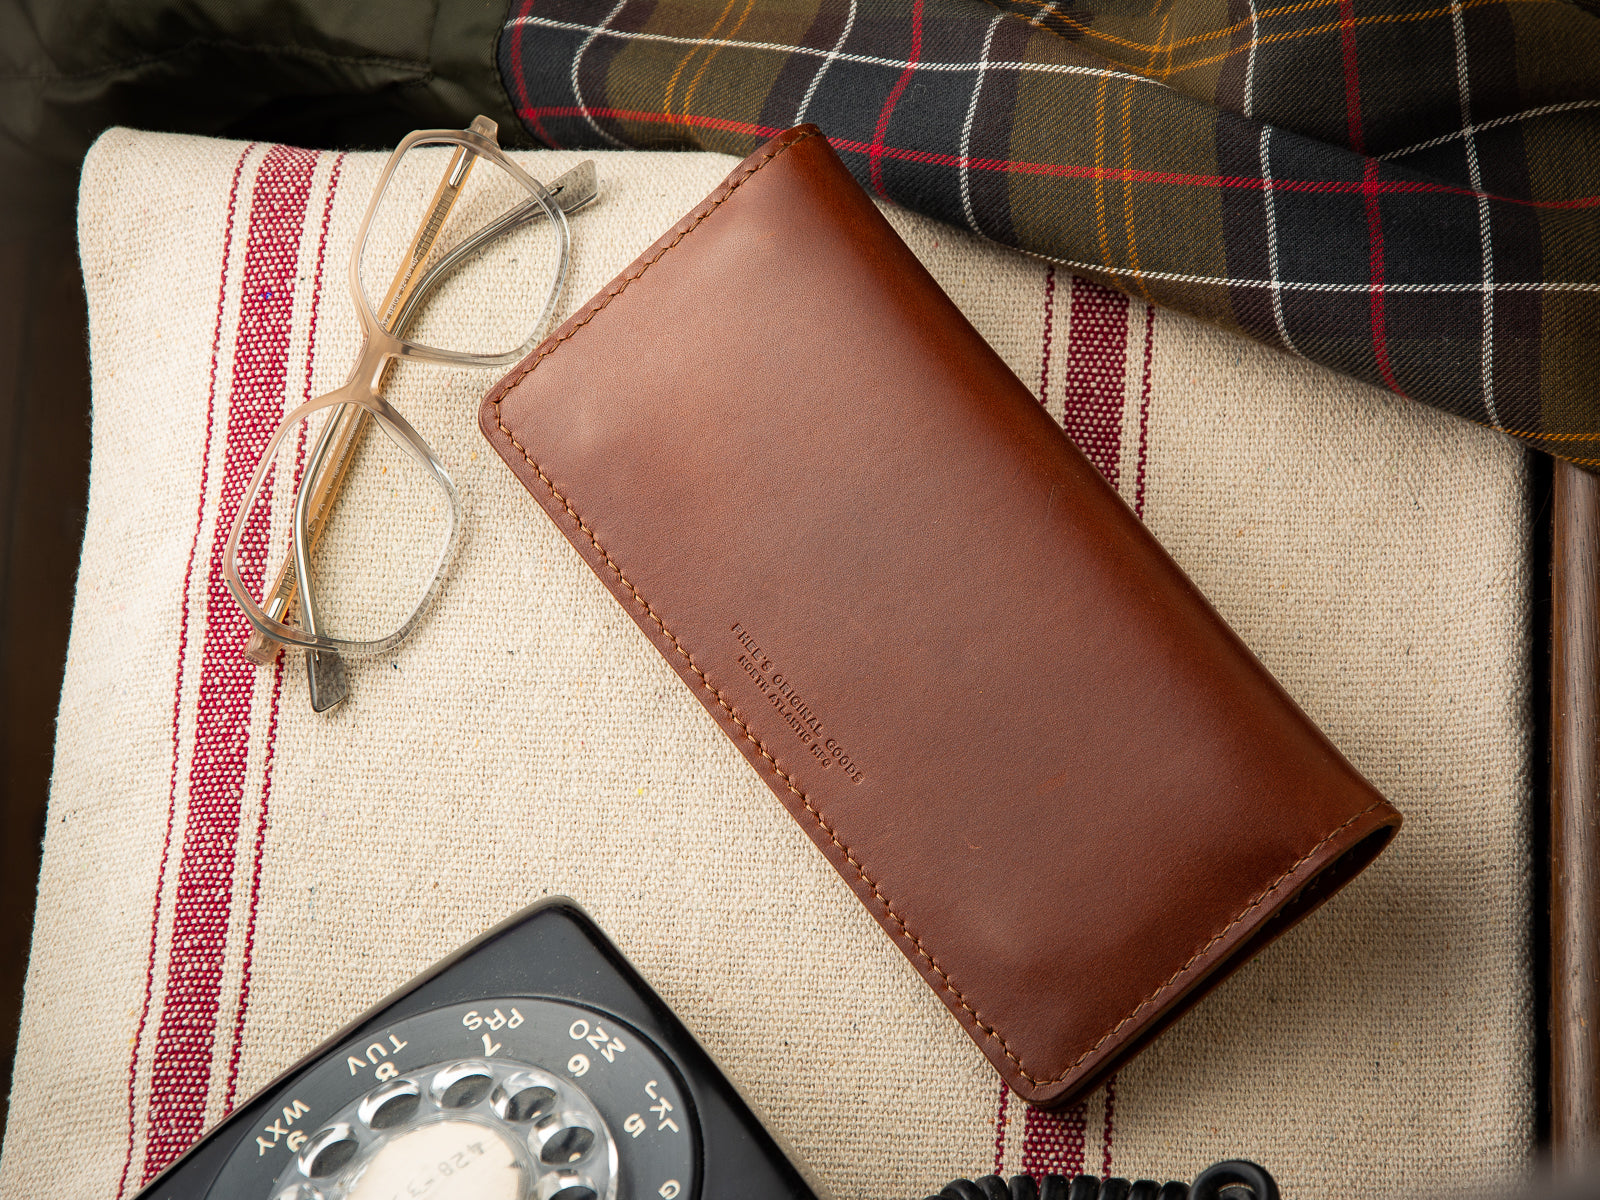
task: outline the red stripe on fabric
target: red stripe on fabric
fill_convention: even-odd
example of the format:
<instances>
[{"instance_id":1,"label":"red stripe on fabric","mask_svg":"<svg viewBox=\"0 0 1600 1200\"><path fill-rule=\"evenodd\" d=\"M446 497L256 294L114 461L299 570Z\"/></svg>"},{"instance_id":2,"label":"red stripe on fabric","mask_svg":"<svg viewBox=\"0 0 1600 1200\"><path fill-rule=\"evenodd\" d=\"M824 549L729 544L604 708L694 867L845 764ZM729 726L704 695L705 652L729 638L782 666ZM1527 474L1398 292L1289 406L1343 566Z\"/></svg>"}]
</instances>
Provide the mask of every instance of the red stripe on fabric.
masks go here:
<instances>
[{"instance_id":1,"label":"red stripe on fabric","mask_svg":"<svg viewBox=\"0 0 1600 1200\"><path fill-rule=\"evenodd\" d=\"M1371 331L1376 362L1380 376L1388 387L1401 396L1406 396L1391 367L1386 342L1386 298L1383 288L1385 276L1384 240L1378 194L1369 192L1365 197L1369 234L1370 311ZM1368 179L1375 182L1379 165L1377 160L1370 159L1366 161Z\"/></svg>"},{"instance_id":2,"label":"red stripe on fabric","mask_svg":"<svg viewBox=\"0 0 1600 1200\"><path fill-rule=\"evenodd\" d=\"M1039 400L1042 405L1048 405L1048 383L1052 347L1054 299L1056 283L1056 275L1054 266L1048 266L1046 273L1044 295L1044 305Z\"/></svg>"},{"instance_id":3,"label":"red stripe on fabric","mask_svg":"<svg viewBox=\"0 0 1600 1200\"><path fill-rule=\"evenodd\" d=\"M1133 505L1135 513L1142 519L1144 511L1145 495L1145 478L1148 443L1148 424L1151 394L1153 347L1156 311L1154 305L1146 305L1145 341L1142 368L1135 491Z\"/></svg>"},{"instance_id":4,"label":"red stripe on fabric","mask_svg":"<svg viewBox=\"0 0 1600 1200\"><path fill-rule=\"evenodd\" d=\"M877 153L883 158L964 169L1066 178L1100 179L1112 182L1135 182L1264 191L1268 184L1260 178L1031 162L955 155L883 145ZM1579 210L1600 206L1600 194L1564 200L1530 200L1428 181L1337 181L1274 179L1273 190L1335 195L1420 194L1468 197L1541 210ZM785 131L781 128L721 118L678 113L668 114L603 107L542 106L521 111L523 118L533 120L535 114L554 117L594 116L645 123L675 124L769 138ZM841 138L827 139L837 152L870 155L873 144Z\"/></svg>"},{"instance_id":5,"label":"red stripe on fabric","mask_svg":"<svg viewBox=\"0 0 1600 1200\"><path fill-rule=\"evenodd\" d=\"M993 1170L998 1176L1002 1171L1007 1132L1010 1089L1003 1081L1000 1085L997 1111L994 1162Z\"/></svg>"},{"instance_id":6,"label":"red stripe on fabric","mask_svg":"<svg viewBox=\"0 0 1600 1200\"><path fill-rule=\"evenodd\" d=\"M1370 322L1374 353L1379 374L1386 385L1401 396L1406 395L1394 375L1389 359L1386 341L1386 299L1383 292L1385 274L1384 243L1379 197L1381 189L1378 177L1379 163L1374 159L1366 159L1361 189L1367 218L1369 236ZM1340 0L1340 27L1346 98L1348 135L1352 149L1364 155L1364 137L1360 95L1358 56L1354 26L1355 14L1353 0Z\"/></svg>"},{"instance_id":7,"label":"red stripe on fabric","mask_svg":"<svg viewBox=\"0 0 1600 1200\"><path fill-rule=\"evenodd\" d=\"M245 1020L249 1008L255 937L266 831L268 823L285 656L280 654L275 663L264 757L263 776L253 850L248 914L242 953L241 978L236 1006L223 1108L231 1112L235 1099ZM328 180L313 278L313 291L309 306L308 330L302 402L312 399L316 339L326 248L333 205L346 155L337 155ZM302 426L297 445L294 484L297 491L302 480L306 433Z\"/></svg>"},{"instance_id":8,"label":"red stripe on fabric","mask_svg":"<svg viewBox=\"0 0 1600 1200\"><path fill-rule=\"evenodd\" d=\"M1345 80L1345 95L1347 111L1347 127L1351 148L1364 155L1364 141L1355 35L1355 14L1353 0L1339 0L1341 45Z\"/></svg>"},{"instance_id":9,"label":"red stripe on fabric","mask_svg":"<svg viewBox=\"0 0 1600 1200\"><path fill-rule=\"evenodd\" d=\"M215 385L239 183L245 161L258 143L251 143L240 153L231 182L223 240L223 253L212 343L199 493L195 525L183 580L178 648L173 699L172 744L167 821L153 904L143 1002L132 1045L128 1075L128 1138L116 1200L124 1196L136 1138L136 1085L143 1033L147 1024L152 995L161 903L176 811L176 786L180 749L180 715L190 610L189 599L193 568L203 521L215 405Z\"/></svg>"},{"instance_id":10,"label":"red stripe on fabric","mask_svg":"<svg viewBox=\"0 0 1600 1200\"><path fill-rule=\"evenodd\" d=\"M309 327L302 395L303 402L309 401L312 397L316 339L325 256L333 206L347 154L341 153L336 157L330 174L320 229L312 296L309 308Z\"/></svg>"},{"instance_id":11,"label":"red stripe on fabric","mask_svg":"<svg viewBox=\"0 0 1600 1200\"><path fill-rule=\"evenodd\" d=\"M882 179L881 161L888 124L892 113L914 73L921 55L923 0L914 0L912 12L911 46L906 65L893 87L880 112L871 145L868 152L870 180L873 188L881 197L887 198Z\"/></svg>"},{"instance_id":12,"label":"red stripe on fabric","mask_svg":"<svg viewBox=\"0 0 1600 1200\"><path fill-rule=\"evenodd\" d=\"M1073 275L1069 296L1070 313L1064 381L1065 405L1063 425L1067 433L1114 488L1119 484L1121 437L1126 391L1126 364L1130 300L1125 294Z\"/></svg>"},{"instance_id":13,"label":"red stripe on fabric","mask_svg":"<svg viewBox=\"0 0 1600 1200\"><path fill-rule=\"evenodd\" d=\"M1026 1114L1022 1157L1023 1172L1036 1177L1051 1173L1070 1176L1084 1172L1087 1117L1086 1104L1081 1101L1057 1111L1046 1111L1030 1108Z\"/></svg>"},{"instance_id":14,"label":"red stripe on fabric","mask_svg":"<svg viewBox=\"0 0 1600 1200\"><path fill-rule=\"evenodd\" d=\"M256 669L240 652L250 628L222 580L222 563L229 532L253 469L282 416L294 287L300 242L317 153L275 145L259 167L251 205L218 509L210 555L194 749L189 776L189 794L177 885L166 994L158 1029L151 1085L144 1178L151 1179L200 1135L209 1091L226 939L232 908L233 884ZM265 571L266 515L259 506L246 525L240 548L240 575L247 585L259 586Z\"/></svg>"},{"instance_id":15,"label":"red stripe on fabric","mask_svg":"<svg viewBox=\"0 0 1600 1200\"><path fill-rule=\"evenodd\" d=\"M242 974L233 1027L223 1105L224 1113L231 1112L234 1106L246 1013L248 1009L256 923L266 832L268 824L268 801L271 789L271 765L278 725L279 707L284 669L284 655L280 654L275 662L266 748L266 763L253 845L248 919L244 938Z\"/></svg>"}]
</instances>

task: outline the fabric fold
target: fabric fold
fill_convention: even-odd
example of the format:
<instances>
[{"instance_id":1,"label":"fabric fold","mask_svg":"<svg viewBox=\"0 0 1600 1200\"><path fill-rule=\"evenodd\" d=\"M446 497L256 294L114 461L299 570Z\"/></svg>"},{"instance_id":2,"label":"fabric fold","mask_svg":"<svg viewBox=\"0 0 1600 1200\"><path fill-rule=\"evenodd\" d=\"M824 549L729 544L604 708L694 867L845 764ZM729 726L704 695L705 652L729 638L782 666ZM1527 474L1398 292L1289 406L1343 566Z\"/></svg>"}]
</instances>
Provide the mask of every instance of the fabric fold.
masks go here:
<instances>
[{"instance_id":1,"label":"fabric fold","mask_svg":"<svg viewBox=\"0 0 1600 1200\"><path fill-rule=\"evenodd\" d=\"M1254 0L1181 0L1136 13L1128 4L965 0L518 0L498 46L502 79L528 133L554 147L706 148L742 155L797 120L818 123L859 182L876 195L1391 391L1490 426L1590 468L1600 463L1600 72L1600 19L1562 0L1325 0L1269 7Z\"/></svg>"}]
</instances>

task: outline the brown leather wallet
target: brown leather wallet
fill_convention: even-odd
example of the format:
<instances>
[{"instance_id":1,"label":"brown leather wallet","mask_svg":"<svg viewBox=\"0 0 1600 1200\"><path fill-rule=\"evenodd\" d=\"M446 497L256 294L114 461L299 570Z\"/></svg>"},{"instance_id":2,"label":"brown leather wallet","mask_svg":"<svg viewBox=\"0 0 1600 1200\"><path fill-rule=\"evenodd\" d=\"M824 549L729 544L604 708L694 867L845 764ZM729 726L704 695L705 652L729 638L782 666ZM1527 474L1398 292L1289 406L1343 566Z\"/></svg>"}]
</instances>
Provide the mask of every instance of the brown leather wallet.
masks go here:
<instances>
[{"instance_id":1,"label":"brown leather wallet","mask_svg":"<svg viewBox=\"0 0 1600 1200\"><path fill-rule=\"evenodd\" d=\"M774 138L489 392L480 414L486 437L765 780L1016 1092L1037 1104L1061 1104L1097 1081L1213 984L1361 870L1397 830L1401 819L1308 720L934 282L810 125Z\"/></svg>"}]
</instances>

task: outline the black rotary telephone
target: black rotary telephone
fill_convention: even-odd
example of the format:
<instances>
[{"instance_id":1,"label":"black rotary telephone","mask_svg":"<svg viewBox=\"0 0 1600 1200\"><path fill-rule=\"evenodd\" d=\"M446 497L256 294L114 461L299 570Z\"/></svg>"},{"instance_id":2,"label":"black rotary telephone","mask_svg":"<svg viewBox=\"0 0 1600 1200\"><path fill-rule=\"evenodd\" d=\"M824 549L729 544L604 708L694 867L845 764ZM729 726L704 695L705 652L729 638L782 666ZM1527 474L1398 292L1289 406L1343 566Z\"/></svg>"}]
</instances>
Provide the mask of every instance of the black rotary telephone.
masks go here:
<instances>
[{"instance_id":1,"label":"black rotary telephone","mask_svg":"<svg viewBox=\"0 0 1600 1200\"><path fill-rule=\"evenodd\" d=\"M578 905L559 897L527 908L429 970L327 1042L236 1111L139 1194L138 1200L816 1200L826 1195L802 1174L688 1030ZM1270 1176L1251 1164L1227 1162L1205 1172L1193 1186L1050 1176L952 1181L937 1196L954 1200L1214 1200L1226 1193L1230 1200L1278 1200Z\"/></svg>"}]
</instances>

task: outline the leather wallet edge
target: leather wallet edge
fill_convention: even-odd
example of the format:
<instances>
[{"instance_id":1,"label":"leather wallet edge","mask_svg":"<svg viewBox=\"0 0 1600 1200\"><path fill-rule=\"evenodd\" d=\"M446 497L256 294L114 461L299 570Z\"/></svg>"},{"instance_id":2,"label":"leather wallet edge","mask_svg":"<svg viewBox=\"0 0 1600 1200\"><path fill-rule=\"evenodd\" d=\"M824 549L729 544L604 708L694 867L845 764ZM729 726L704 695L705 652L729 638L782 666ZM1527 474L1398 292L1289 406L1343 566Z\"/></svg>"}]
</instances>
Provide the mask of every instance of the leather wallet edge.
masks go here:
<instances>
[{"instance_id":1,"label":"leather wallet edge","mask_svg":"<svg viewBox=\"0 0 1600 1200\"><path fill-rule=\"evenodd\" d=\"M1038 1079L1008 1060L1004 1047L973 1032L974 1039L1014 1092L1030 1103L1047 1109L1067 1104L1098 1085L1204 996L1255 957L1256 953L1316 910L1369 865L1385 849L1404 820L1388 800L1379 797L1324 837L1262 891L1154 992L1146 998L1062 1074L1052 1079ZM1136 1027L1120 1040L1116 1035L1130 1023Z\"/></svg>"}]
</instances>

